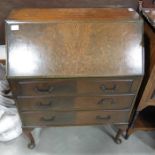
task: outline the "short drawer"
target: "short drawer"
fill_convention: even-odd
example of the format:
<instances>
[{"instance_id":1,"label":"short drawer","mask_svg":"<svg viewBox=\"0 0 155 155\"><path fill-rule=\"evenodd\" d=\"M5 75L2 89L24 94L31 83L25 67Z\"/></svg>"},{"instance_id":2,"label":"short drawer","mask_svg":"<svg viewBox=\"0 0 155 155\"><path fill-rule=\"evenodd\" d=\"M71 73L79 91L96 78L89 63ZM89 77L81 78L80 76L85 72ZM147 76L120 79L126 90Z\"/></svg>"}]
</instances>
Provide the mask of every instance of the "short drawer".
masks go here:
<instances>
[{"instance_id":1,"label":"short drawer","mask_svg":"<svg viewBox=\"0 0 155 155\"><path fill-rule=\"evenodd\" d=\"M125 109L130 108L131 105L134 98L134 95L130 94L128 95L114 95L112 96L108 95L92 97L43 97L25 98L18 98L17 101L18 109L19 107L20 111L25 111L44 110L50 110L61 111L80 110L101 110L99 109L106 110Z\"/></svg>"},{"instance_id":2,"label":"short drawer","mask_svg":"<svg viewBox=\"0 0 155 155\"><path fill-rule=\"evenodd\" d=\"M71 125L80 125L107 124L123 124L128 123L129 115L129 111L106 111L98 110L96 111L89 111L71 112L64 112L44 111L40 111L32 113L31 112L25 113L27 112L23 113L20 114L22 119L23 125L24 126L52 126Z\"/></svg>"},{"instance_id":3,"label":"short drawer","mask_svg":"<svg viewBox=\"0 0 155 155\"><path fill-rule=\"evenodd\" d=\"M27 81L21 81L17 82L17 92L18 96L40 96L57 95L68 95L73 93L75 94L77 93L76 86L76 81L74 80L61 80L57 79L59 80L45 80Z\"/></svg>"},{"instance_id":4,"label":"short drawer","mask_svg":"<svg viewBox=\"0 0 155 155\"><path fill-rule=\"evenodd\" d=\"M105 80L101 79L94 79L92 80L83 80L79 81L78 86L78 88L77 88L81 93L85 93L100 94L110 94L127 93L131 93L131 89L133 82L133 80L122 80L124 79L120 80L119 79L117 80L110 79Z\"/></svg>"}]
</instances>

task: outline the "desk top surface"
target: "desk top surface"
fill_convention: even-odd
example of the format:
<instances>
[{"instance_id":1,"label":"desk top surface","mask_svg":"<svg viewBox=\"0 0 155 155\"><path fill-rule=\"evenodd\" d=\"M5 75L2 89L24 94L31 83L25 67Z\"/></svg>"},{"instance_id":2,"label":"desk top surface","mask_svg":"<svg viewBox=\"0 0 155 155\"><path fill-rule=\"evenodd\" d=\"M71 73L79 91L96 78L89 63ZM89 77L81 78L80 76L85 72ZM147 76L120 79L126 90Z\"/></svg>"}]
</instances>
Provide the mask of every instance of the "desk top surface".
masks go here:
<instances>
[{"instance_id":1,"label":"desk top surface","mask_svg":"<svg viewBox=\"0 0 155 155\"><path fill-rule=\"evenodd\" d=\"M103 21L110 20L116 20L114 21L120 20L135 21L139 21L139 17L138 13L131 8L62 8L44 9L40 9L24 8L26 9L21 9L13 10L10 14L8 18L8 20L16 20L25 22L28 21L33 21L31 22L39 21L43 21L48 22L46 21L61 20L99 20Z\"/></svg>"}]
</instances>

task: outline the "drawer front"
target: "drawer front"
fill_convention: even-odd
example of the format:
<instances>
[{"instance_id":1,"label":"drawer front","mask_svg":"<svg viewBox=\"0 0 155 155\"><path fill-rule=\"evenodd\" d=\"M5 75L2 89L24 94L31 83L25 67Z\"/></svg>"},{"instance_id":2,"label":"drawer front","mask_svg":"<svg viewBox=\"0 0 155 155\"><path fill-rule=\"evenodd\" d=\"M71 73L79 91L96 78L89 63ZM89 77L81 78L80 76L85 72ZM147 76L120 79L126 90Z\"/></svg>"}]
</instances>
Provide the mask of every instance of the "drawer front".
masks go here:
<instances>
[{"instance_id":1,"label":"drawer front","mask_svg":"<svg viewBox=\"0 0 155 155\"><path fill-rule=\"evenodd\" d=\"M27 98L23 98L17 99L17 104L20 111L24 111L43 110L53 110L60 111L79 110L99 110L101 109L106 110L125 109L130 108L131 105L134 98L134 95L124 95L126 96L119 95L115 96L105 95L107 96L88 97L43 97Z\"/></svg>"},{"instance_id":2,"label":"drawer front","mask_svg":"<svg viewBox=\"0 0 155 155\"><path fill-rule=\"evenodd\" d=\"M133 80L111 80L95 79L97 80L93 79L95 80L81 80L78 84L78 90L82 91L81 92L81 93L85 93L88 92L86 93L101 94L110 94L125 93L129 93L131 92L131 88L132 86Z\"/></svg>"},{"instance_id":3,"label":"drawer front","mask_svg":"<svg viewBox=\"0 0 155 155\"><path fill-rule=\"evenodd\" d=\"M58 79L52 80L48 80L42 81L44 80L32 81L27 81L11 82L13 83L12 87L15 95L18 96L47 96L51 95L56 96L64 96L83 95L91 95L89 94L96 96L94 95L115 94L126 93L130 93L132 92L131 88L133 83L133 80L110 80L112 79L106 80L102 78L97 79L93 78L89 79L90 78L82 80L81 79L77 80L74 79L70 80L69 79L63 80Z\"/></svg>"},{"instance_id":4,"label":"drawer front","mask_svg":"<svg viewBox=\"0 0 155 155\"><path fill-rule=\"evenodd\" d=\"M129 111L106 111L98 110L96 111L89 111L71 112L60 112L40 111L32 113L31 112L25 113L27 112L23 113L20 114L22 119L23 125L24 126L52 126L71 125L80 125L107 124L123 124L128 123L129 115Z\"/></svg>"},{"instance_id":5,"label":"drawer front","mask_svg":"<svg viewBox=\"0 0 155 155\"><path fill-rule=\"evenodd\" d=\"M74 80L43 80L45 81L42 80L38 81L22 81L18 82L18 95L21 96L38 96L47 95L68 95L72 93L76 94L74 93L78 92L76 90L76 81Z\"/></svg>"}]
</instances>

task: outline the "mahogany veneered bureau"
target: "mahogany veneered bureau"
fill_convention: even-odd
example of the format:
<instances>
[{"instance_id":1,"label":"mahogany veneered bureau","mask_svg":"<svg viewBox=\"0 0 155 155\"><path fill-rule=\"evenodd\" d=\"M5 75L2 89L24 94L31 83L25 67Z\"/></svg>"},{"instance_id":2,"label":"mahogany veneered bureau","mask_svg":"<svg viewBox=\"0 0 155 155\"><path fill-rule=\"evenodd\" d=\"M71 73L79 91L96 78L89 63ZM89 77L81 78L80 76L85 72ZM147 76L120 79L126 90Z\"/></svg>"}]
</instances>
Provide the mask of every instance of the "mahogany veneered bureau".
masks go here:
<instances>
[{"instance_id":1,"label":"mahogany veneered bureau","mask_svg":"<svg viewBox=\"0 0 155 155\"><path fill-rule=\"evenodd\" d=\"M7 67L7 76L19 111L23 126L24 131L37 127L63 126L76 125L93 125L114 124L119 126L120 131L127 127L130 119L136 96L140 87L144 72L143 34L143 22L139 15L132 9L118 8L82 8L77 9L21 9L12 11L6 22ZM29 145L30 149L34 147L34 141L30 132L26 132L32 142ZM116 142L120 143L119 134L116 137Z\"/></svg>"}]
</instances>

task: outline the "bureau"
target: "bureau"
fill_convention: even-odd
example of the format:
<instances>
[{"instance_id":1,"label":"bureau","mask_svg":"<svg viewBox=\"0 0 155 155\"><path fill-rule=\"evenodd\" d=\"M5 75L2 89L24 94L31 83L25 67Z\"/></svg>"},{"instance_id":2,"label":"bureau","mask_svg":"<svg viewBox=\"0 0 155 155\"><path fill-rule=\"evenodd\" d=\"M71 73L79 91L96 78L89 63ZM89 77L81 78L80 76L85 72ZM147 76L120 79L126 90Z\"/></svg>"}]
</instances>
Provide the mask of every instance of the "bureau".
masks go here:
<instances>
[{"instance_id":1,"label":"bureau","mask_svg":"<svg viewBox=\"0 0 155 155\"><path fill-rule=\"evenodd\" d=\"M83 8L73 9L21 9L12 11L6 22L7 65L7 75L22 122L24 131L30 138L29 148L33 148L35 146L33 137L29 131L33 128L40 127L78 125L96 125L113 124L118 125L120 129L115 139L118 144L120 141L119 136L121 131L128 126L137 93L141 84L144 72L143 34L143 21L133 9L121 8L114 9L110 8Z\"/></svg>"}]
</instances>

